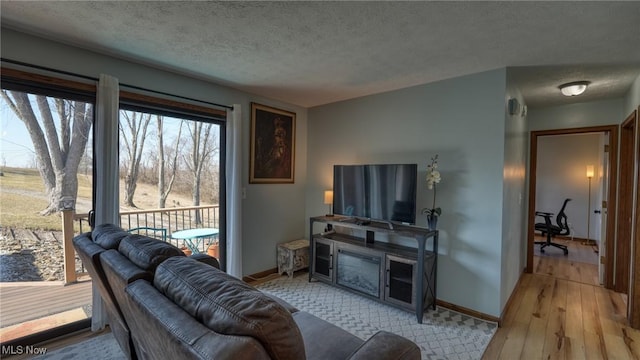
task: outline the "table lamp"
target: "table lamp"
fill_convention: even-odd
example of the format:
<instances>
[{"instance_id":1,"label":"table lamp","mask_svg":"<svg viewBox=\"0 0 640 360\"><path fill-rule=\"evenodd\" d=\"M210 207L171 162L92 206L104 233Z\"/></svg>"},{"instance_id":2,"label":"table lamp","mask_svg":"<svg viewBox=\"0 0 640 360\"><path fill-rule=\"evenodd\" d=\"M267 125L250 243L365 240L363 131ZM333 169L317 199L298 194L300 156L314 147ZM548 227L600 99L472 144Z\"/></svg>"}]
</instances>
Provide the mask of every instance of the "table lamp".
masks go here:
<instances>
[{"instance_id":1,"label":"table lamp","mask_svg":"<svg viewBox=\"0 0 640 360\"><path fill-rule=\"evenodd\" d=\"M329 206L330 211L328 212L330 213L325 216L333 216L332 212L333 196L333 191L331 190L328 190L324 191L324 204Z\"/></svg>"}]
</instances>

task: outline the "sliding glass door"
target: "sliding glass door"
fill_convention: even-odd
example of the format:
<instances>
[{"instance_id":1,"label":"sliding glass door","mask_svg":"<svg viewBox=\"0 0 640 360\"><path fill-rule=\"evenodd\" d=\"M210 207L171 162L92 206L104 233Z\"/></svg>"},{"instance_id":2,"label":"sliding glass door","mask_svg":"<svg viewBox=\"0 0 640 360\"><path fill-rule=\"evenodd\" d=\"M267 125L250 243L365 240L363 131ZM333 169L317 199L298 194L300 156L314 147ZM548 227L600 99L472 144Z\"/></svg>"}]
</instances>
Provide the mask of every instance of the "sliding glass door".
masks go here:
<instances>
[{"instance_id":1,"label":"sliding glass door","mask_svg":"<svg viewBox=\"0 0 640 360\"><path fill-rule=\"evenodd\" d=\"M94 134L96 82L80 83L3 68L0 110L0 341L4 357L16 346L34 344L90 326L93 308L91 279L74 252L71 239L80 233L91 230L88 220L97 189L104 187L104 179L95 178L94 139L102 139L104 134ZM225 111L120 91L119 148L110 144L104 151L119 156L119 195L119 223L124 229L159 238L190 251L209 253L225 264L224 183ZM205 228L209 236L194 242L172 236L176 231Z\"/></svg>"},{"instance_id":2,"label":"sliding glass door","mask_svg":"<svg viewBox=\"0 0 640 360\"><path fill-rule=\"evenodd\" d=\"M91 315L91 282L80 261L76 259L70 239L81 231L89 231L88 222L81 222L92 207L93 179L92 131L94 116L95 93L90 92L91 85L81 84L81 91L73 87L49 86L19 79L7 78L3 68L0 129L0 265L0 340L3 345L29 338L34 342L55 333L55 329L87 326ZM3 351L11 348L3 346Z\"/></svg>"},{"instance_id":3,"label":"sliding glass door","mask_svg":"<svg viewBox=\"0 0 640 360\"><path fill-rule=\"evenodd\" d=\"M220 242L223 237L221 218L221 140L222 118L183 110L179 111L157 104L153 106L139 102L125 101L121 102L119 129L120 211L120 225L125 229L161 239L181 248L188 254L196 252L205 253L220 258ZM206 237L188 238L173 236L177 231L208 228Z\"/></svg>"}]
</instances>

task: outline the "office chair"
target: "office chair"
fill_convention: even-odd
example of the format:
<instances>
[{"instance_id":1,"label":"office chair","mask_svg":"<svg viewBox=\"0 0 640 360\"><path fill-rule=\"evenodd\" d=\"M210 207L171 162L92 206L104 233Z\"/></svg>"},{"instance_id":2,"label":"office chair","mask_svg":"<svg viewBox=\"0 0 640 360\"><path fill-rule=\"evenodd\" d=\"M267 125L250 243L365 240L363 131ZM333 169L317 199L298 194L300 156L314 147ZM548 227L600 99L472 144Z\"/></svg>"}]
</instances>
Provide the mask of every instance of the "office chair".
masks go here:
<instances>
[{"instance_id":1,"label":"office chair","mask_svg":"<svg viewBox=\"0 0 640 360\"><path fill-rule=\"evenodd\" d=\"M534 243L541 245L540 250L544 254L544 247L551 246L556 247L563 250L565 256L568 255L568 251L567 246L555 243L550 240L557 235L570 235L570 229L567 223L567 217L564 211L567 204L572 199L566 198L556 218L556 225L551 224L551 218L553 213L535 211L536 216L540 216L544 218L545 222L543 223L536 223L534 229L541 232L542 236L546 236L546 241L538 241Z\"/></svg>"}]
</instances>

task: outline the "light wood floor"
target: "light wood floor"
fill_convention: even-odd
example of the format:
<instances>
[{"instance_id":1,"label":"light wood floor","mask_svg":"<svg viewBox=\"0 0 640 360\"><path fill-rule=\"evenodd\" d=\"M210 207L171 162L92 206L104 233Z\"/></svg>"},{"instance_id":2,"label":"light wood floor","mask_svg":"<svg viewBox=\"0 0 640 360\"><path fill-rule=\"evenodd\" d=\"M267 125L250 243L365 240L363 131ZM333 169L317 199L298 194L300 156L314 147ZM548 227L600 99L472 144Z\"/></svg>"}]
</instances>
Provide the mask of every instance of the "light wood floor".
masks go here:
<instances>
[{"instance_id":1,"label":"light wood floor","mask_svg":"<svg viewBox=\"0 0 640 360\"><path fill-rule=\"evenodd\" d=\"M586 245L579 241L564 240L560 239L553 242L567 246L569 253L565 256L562 250L551 246L546 247L544 253L540 252L539 245L535 245L534 252L533 273L543 275L599 286L597 261L599 256L594 246ZM536 241L543 240L536 237Z\"/></svg>"},{"instance_id":2,"label":"light wood floor","mask_svg":"<svg viewBox=\"0 0 640 360\"><path fill-rule=\"evenodd\" d=\"M624 295L608 290L598 285L597 276L597 266L592 259L598 257L591 246L583 246L578 242L569 242L569 256L565 257L559 249L546 248L544 255L538 252L534 259L534 273L523 275L513 295L502 325L495 334L482 359L613 359L640 359L640 331L627 327L626 314L626 299Z\"/></svg>"}]
</instances>

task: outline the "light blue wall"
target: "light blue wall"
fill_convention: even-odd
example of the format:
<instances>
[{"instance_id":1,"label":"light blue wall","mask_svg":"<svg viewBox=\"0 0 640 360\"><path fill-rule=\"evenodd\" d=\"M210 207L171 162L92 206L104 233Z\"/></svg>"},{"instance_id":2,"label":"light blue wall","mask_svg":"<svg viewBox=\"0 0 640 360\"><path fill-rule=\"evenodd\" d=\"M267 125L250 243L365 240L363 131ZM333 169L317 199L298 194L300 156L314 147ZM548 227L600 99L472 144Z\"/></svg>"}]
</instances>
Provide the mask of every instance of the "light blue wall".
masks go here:
<instances>
[{"instance_id":1,"label":"light blue wall","mask_svg":"<svg viewBox=\"0 0 640 360\"><path fill-rule=\"evenodd\" d=\"M632 112L640 107L640 76L635 79L635 80L632 84L625 98L625 108L624 106L626 116Z\"/></svg>"},{"instance_id":2,"label":"light blue wall","mask_svg":"<svg viewBox=\"0 0 640 360\"><path fill-rule=\"evenodd\" d=\"M511 97L515 99L521 104L519 113L511 114L505 107L504 157L503 180L504 184L503 191L502 226L502 257L500 307L502 312L525 267L526 261L526 215L528 203L528 198L525 188L525 180L528 146L527 118L522 109L526 105L520 92L511 79L507 69L507 89L505 95L505 105Z\"/></svg>"},{"instance_id":3,"label":"light blue wall","mask_svg":"<svg viewBox=\"0 0 640 360\"><path fill-rule=\"evenodd\" d=\"M627 115L624 110L624 98L606 100L542 108L530 108L527 115L529 128L530 131L575 128L606 125L619 124Z\"/></svg>"},{"instance_id":4,"label":"light blue wall","mask_svg":"<svg viewBox=\"0 0 640 360\"><path fill-rule=\"evenodd\" d=\"M242 105L242 142L243 160L242 179L247 196L243 203L243 274L247 275L274 268L276 263L276 247L278 243L303 237L305 233L305 197L307 166L306 156L307 148L307 109L259 97L209 82L138 64L17 32L2 27L1 57L93 77L98 77L101 72L117 77L123 83L169 93L227 105L238 104ZM252 101L297 113L296 134L295 184L269 185L248 184L250 113L250 105Z\"/></svg>"},{"instance_id":5,"label":"light blue wall","mask_svg":"<svg viewBox=\"0 0 640 360\"><path fill-rule=\"evenodd\" d=\"M525 264L525 235L527 199L525 192L526 157L528 142L527 131L580 127L619 123L640 104L640 77L635 81L624 98L554 107L529 109L526 117L508 114L505 105L511 96L523 103L521 94L510 83L506 68L307 109L241 92L231 88L27 35L3 28L1 50L5 58L96 77L102 72L118 77L121 82L184 96L226 104L240 103L243 109L243 183L247 196L243 203L243 274L248 275L275 267L276 243L308 236L308 217L326 213L329 209L323 202L323 190L332 188L332 164L410 162L419 164L419 177L423 180L429 158L439 153L443 181L438 186L438 205L444 209L439 224L441 231L438 297L445 301L490 315L499 317ZM248 185L250 105L252 101L297 112L295 185ZM418 210L430 205L433 194L422 181L418 191ZM411 239L383 239L409 245ZM425 225L425 215L419 215L418 224Z\"/></svg>"},{"instance_id":6,"label":"light blue wall","mask_svg":"<svg viewBox=\"0 0 640 360\"><path fill-rule=\"evenodd\" d=\"M505 111L506 69L501 69L313 108L308 112L308 156L307 217L326 213L327 208L322 201L323 190L332 188L332 165L337 164L370 163L418 163L420 180L424 179L429 158L438 153L442 181L437 188L437 204L443 211L439 221L440 241L438 276L438 299L494 316L500 316L503 300L501 284L503 252L503 195L505 150ZM418 192L418 209L430 206L433 194L426 186L426 182L420 181ZM414 244L410 239L392 239L385 240L407 244ZM420 225L426 225L426 216L420 215L417 220ZM520 179L514 182L513 189L521 188ZM520 151L522 145L514 145L508 149ZM512 162L518 164L523 160L519 157ZM522 232L516 229L506 231L516 233ZM512 197L511 184L507 194Z\"/></svg>"}]
</instances>

